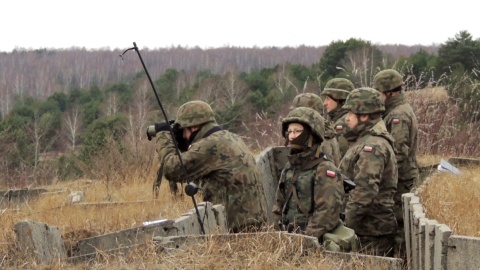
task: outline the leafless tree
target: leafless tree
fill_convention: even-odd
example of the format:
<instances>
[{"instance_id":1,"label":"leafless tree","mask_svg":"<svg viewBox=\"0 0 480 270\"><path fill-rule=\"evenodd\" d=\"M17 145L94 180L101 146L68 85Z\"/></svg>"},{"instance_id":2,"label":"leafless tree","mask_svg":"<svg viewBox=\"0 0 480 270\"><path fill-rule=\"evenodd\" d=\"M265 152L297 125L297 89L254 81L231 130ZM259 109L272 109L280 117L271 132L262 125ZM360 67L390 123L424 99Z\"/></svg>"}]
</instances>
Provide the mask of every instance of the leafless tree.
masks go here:
<instances>
[{"instance_id":1,"label":"leafless tree","mask_svg":"<svg viewBox=\"0 0 480 270\"><path fill-rule=\"evenodd\" d=\"M246 85L240 80L239 81L238 77L233 73L228 72L225 76L221 83L222 89L221 93L224 98L225 102L224 101L225 106L230 107L235 106L239 101L244 99L247 93L248 89Z\"/></svg>"},{"instance_id":2,"label":"leafless tree","mask_svg":"<svg viewBox=\"0 0 480 270\"><path fill-rule=\"evenodd\" d=\"M70 143L70 148L72 152L75 151L76 145L77 135L80 127L80 123L79 116L80 115L78 106L75 106L71 111L66 114L65 119L65 123L68 129L67 136Z\"/></svg>"}]
</instances>

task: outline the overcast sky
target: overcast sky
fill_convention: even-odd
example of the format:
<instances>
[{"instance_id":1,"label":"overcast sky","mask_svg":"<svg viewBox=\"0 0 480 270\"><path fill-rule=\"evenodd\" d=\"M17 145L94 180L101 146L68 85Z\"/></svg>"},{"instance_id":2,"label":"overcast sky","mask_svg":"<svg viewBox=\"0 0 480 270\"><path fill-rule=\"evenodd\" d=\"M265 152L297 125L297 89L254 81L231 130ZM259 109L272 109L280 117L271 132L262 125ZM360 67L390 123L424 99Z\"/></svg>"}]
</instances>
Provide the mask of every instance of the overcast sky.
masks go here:
<instances>
[{"instance_id":1,"label":"overcast sky","mask_svg":"<svg viewBox=\"0 0 480 270\"><path fill-rule=\"evenodd\" d=\"M327 45L333 41L355 38L366 40L376 44L430 45L443 43L462 30L466 30L476 39L480 38L480 22L478 18L478 9L473 7L475 2L471 0L441 1L409 0L386 1L358 0L297 0L293 1L273 0L244 0L240 1L216 0L158 0L154 1L138 0L131 1L117 0L84 0L80 1L56 0L11 0L1 2L0 26L0 51L9 52L16 48L34 49L47 48L67 49L73 47L121 49L131 47L134 41L141 48L147 47L151 49L175 46L204 48L230 46L248 47L285 46L297 46L301 45L316 46Z\"/></svg>"}]
</instances>

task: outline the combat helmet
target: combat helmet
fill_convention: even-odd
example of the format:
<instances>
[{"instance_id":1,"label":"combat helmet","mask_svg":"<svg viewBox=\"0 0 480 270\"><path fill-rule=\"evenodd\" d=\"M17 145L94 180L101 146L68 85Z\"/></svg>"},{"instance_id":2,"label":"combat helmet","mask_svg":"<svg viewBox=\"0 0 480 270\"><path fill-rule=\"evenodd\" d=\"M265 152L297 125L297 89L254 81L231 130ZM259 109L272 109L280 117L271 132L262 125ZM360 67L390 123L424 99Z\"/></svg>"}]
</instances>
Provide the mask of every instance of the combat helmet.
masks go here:
<instances>
[{"instance_id":1,"label":"combat helmet","mask_svg":"<svg viewBox=\"0 0 480 270\"><path fill-rule=\"evenodd\" d=\"M369 114L379 112L384 112L385 110L384 101L381 97L380 92L372 88L366 87L362 87L364 88L359 88L352 91L347 98L342 108L349 110L356 114Z\"/></svg>"},{"instance_id":2,"label":"combat helmet","mask_svg":"<svg viewBox=\"0 0 480 270\"><path fill-rule=\"evenodd\" d=\"M373 88L374 88L380 92L386 92L394 90L403 85L403 80L402 76L398 71L391 69L386 69L377 73L374 77L373 84Z\"/></svg>"},{"instance_id":3,"label":"combat helmet","mask_svg":"<svg viewBox=\"0 0 480 270\"><path fill-rule=\"evenodd\" d=\"M317 95L312 93L303 93L298 95L294 98L294 99L290 108L290 110L291 110L298 107L308 107L313 109L320 113L323 111L323 102L321 98Z\"/></svg>"},{"instance_id":4,"label":"combat helmet","mask_svg":"<svg viewBox=\"0 0 480 270\"><path fill-rule=\"evenodd\" d=\"M355 89L355 87L353 83L349 80L344 78L335 78L330 80L326 83L326 84L324 89L321 94L321 96L328 96L336 100L345 100L350 92Z\"/></svg>"},{"instance_id":5,"label":"combat helmet","mask_svg":"<svg viewBox=\"0 0 480 270\"><path fill-rule=\"evenodd\" d=\"M301 123L306 125L310 127L313 134L314 134L323 141L325 139L324 135L325 131L324 122L324 118L315 110L311 108L307 107L297 107L290 111L288 115L282 121L282 132L283 136L287 139L286 132L290 123Z\"/></svg>"},{"instance_id":6,"label":"combat helmet","mask_svg":"<svg viewBox=\"0 0 480 270\"><path fill-rule=\"evenodd\" d=\"M214 113L210 105L202 101L197 100L195 101L191 101L184 104L178 109L177 116L175 123L179 125L184 128L198 125L206 123L215 121Z\"/></svg>"}]
</instances>

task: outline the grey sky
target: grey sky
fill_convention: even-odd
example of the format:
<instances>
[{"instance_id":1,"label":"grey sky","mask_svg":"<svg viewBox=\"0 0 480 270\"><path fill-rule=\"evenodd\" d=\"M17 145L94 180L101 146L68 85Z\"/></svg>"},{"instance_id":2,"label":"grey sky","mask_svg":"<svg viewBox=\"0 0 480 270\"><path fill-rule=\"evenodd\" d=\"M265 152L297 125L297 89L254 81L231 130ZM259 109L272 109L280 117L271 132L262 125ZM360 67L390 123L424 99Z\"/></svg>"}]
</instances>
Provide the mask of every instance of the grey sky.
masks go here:
<instances>
[{"instance_id":1,"label":"grey sky","mask_svg":"<svg viewBox=\"0 0 480 270\"><path fill-rule=\"evenodd\" d=\"M476 39L480 37L480 24L477 19L477 9L473 7L474 1L461 0L453 1L428 1L416 0L390 1L354 0L334 1L305 0L287 1L244 0L240 1L214 0L163 0L149 1L143 0L127 1L85 0L81 1L65 0L14 0L1 3L2 14L0 18L2 29L0 51L9 52L16 48L36 49L43 48L59 48L84 47L88 49L111 48L125 49L136 42L139 47L153 49L180 45L191 47L198 46L202 48L230 46L251 47L308 45L313 46L328 45L331 41L358 38L377 44L429 45L442 43L462 30L467 30Z\"/></svg>"}]
</instances>

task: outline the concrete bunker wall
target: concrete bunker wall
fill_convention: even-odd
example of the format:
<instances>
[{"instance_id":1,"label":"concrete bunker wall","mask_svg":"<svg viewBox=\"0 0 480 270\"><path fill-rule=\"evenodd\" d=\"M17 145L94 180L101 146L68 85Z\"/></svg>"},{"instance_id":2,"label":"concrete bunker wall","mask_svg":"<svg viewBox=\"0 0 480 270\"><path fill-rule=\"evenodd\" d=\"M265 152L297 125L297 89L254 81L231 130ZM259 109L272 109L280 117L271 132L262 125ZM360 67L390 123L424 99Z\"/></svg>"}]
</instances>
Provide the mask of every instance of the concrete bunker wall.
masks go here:
<instances>
[{"instance_id":1,"label":"concrete bunker wall","mask_svg":"<svg viewBox=\"0 0 480 270\"><path fill-rule=\"evenodd\" d=\"M440 224L437 220L429 219L421 202L421 198L412 193L402 194L404 217L404 221L407 250L407 258L409 269L480 269L480 258L479 254L480 246L480 237L474 237L454 235L451 229L445 224ZM450 158L447 162L459 166L474 164L480 165L480 160L461 158ZM426 179L432 173L437 171L435 165L423 167L423 175ZM421 186L424 185L423 180Z\"/></svg>"}]
</instances>

